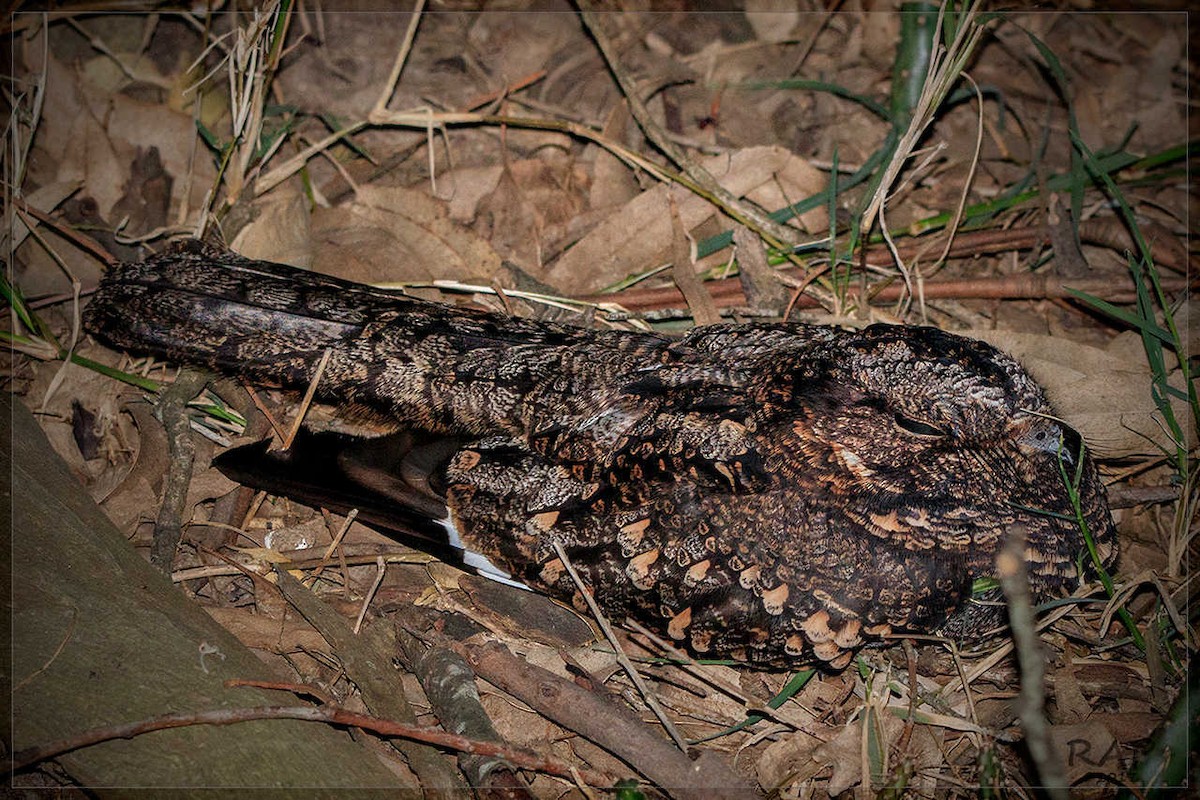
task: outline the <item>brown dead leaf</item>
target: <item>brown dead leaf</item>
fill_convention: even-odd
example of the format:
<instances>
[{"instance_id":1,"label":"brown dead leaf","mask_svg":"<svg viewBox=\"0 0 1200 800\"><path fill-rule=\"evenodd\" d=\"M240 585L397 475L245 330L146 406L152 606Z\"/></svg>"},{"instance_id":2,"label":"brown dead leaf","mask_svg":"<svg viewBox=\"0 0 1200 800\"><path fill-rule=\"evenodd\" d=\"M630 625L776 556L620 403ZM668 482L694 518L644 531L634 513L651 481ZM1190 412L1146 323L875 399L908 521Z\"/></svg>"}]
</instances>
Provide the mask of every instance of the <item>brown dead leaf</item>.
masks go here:
<instances>
[{"instance_id":1,"label":"brown dead leaf","mask_svg":"<svg viewBox=\"0 0 1200 800\"><path fill-rule=\"evenodd\" d=\"M608 151L598 147L593 165L591 186L589 191L588 204L593 209L605 209L617 207L632 200L638 193L638 185L633 173L626 164ZM616 105L609 113L602 132L605 138L618 142L624 142L631 118L627 106L623 103Z\"/></svg>"},{"instance_id":2,"label":"brown dead leaf","mask_svg":"<svg viewBox=\"0 0 1200 800\"><path fill-rule=\"evenodd\" d=\"M204 464L198 462L195 466L195 472L189 486L185 504L185 508L192 509L199 503L221 497L237 489L239 485L228 478L216 468L210 466L205 468Z\"/></svg>"},{"instance_id":3,"label":"brown dead leaf","mask_svg":"<svg viewBox=\"0 0 1200 800\"><path fill-rule=\"evenodd\" d=\"M801 731L797 731L772 744L765 749L755 765L758 783L769 794L782 791L795 784L810 780L826 768L826 764L815 757L814 753L822 744L821 739Z\"/></svg>"},{"instance_id":4,"label":"brown dead leaf","mask_svg":"<svg viewBox=\"0 0 1200 800\"><path fill-rule=\"evenodd\" d=\"M477 209L474 230L504 258L515 262L527 268L539 265L539 244L544 223L544 218L517 182L511 168L506 164L494 189L480 200Z\"/></svg>"},{"instance_id":5,"label":"brown dead leaf","mask_svg":"<svg viewBox=\"0 0 1200 800\"><path fill-rule=\"evenodd\" d=\"M158 509L158 489L168 468L168 454L166 437L161 424L153 415L149 405L145 403L130 403L125 408L133 418L138 430L138 443L132 466L125 478L101 503L101 507L119 530L128 534L134 532L140 519L154 517Z\"/></svg>"},{"instance_id":6,"label":"brown dead leaf","mask_svg":"<svg viewBox=\"0 0 1200 800\"><path fill-rule=\"evenodd\" d=\"M1057 713L1055 719L1063 724L1071 724L1083 721L1091 715L1092 708L1083 695L1068 649L1064 654L1065 665L1054 672L1054 691L1055 705Z\"/></svg>"},{"instance_id":7,"label":"brown dead leaf","mask_svg":"<svg viewBox=\"0 0 1200 800\"><path fill-rule=\"evenodd\" d=\"M670 187L661 184L635 197L602 222L562 255L547 271L547 281L567 293L585 293L599 290L627 276L667 262L671 240L671 219L666 197ZM755 147L703 160L703 165L724 187L738 197L747 197L771 209L802 199L824 187L825 177L805 161L781 147ZM686 229L691 231L715 214L714 207L701 197L689 194L678 201L679 213ZM808 230L815 231L827 227L822 209L802 216L801 222Z\"/></svg>"},{"instance_id":8,"label":"brown dead leaf","mask_svg":"<svg viewBox=\"0 0 1200 800\"><path fill-rule=\"evenodd\" d=\"M1164 719L1161 714L1149 712L1123 711L1121 713L1096 715L1092 721L1102 723L1114 737L1121 743L1137 742L1149 739L1163 723Z\"/></svg>"},{"instance_id":9,"label":"brown dead leaf","mask_svg":"<svg viewBox=\"0 0 1200 800\"><path fill-rule=\"evenodd\" d=\"M310 268L313 260L313 245L306 199L294 181L286 181L264 196L254 200L255 218L241 229L231 244L231 248L245 257L284 263L303 268Z\"/></svg>"},{"instance_id":10,"label":"brown dead leaf","mask_svg":"<svg viewBox=\"0 0 1200 800\"><path fill-rule=\"evenodd\" d=\"M51 56L45 63L47 85L55 88L47 93L37 144L50 164L57 165L57 181L82 184L99 205L102 216L106 216L121 195L130 160L121 158L100 121L103 110L102 100L106 95L90 92L78 74ZM194 138L194 133L188 133L187 142Z\"/></svg>"},{"instance_id":11,"label":"brown dead leaf","mask_svg":"<svg viewBox=\"0 0 1200 800\"><path fill-rule=\"evenodd\" d=\"M24 196L25 202L33 208L48 213L55 211L61 203L77 191L81 186L76 182L68 182L58 181L42 186ZM21 245L29 234L29 230L25 225L22 217L16 216L13 220L13 227L10 246L15 249Z\"/></svg>"},{"instance_id":12,"label":"brown dead leaf","mask_svg":"<svg viewBox=\"0 0 1200 800\"><path fill-rule=\"evenodd\" d=\"M1091 721L1068 725L1055 725L1050 728L1051 743L1055 756L1065 765L1067 781L1072 784L1087 775L1097 773L1116 775L1121 771L1121 754L1119 744L1106 727Z\"/></svg>"},{"instance_id":13,"label":"brown dead leaf","mask_svg":"<svg viewBox=\"0 0 1200 800\"><path fill-rule=\"evenodd\" d=\"M792 31L801 17L799 10L794 7L790 9L774 0L746 0L745 16L758 40L777 44L792 36Z\"/></svg>"},{"instance_id":14,"label":"brown dead leaf","mask_svg":"<svg viewBox=\"0 0 1200 800\"><path fill-rule=\"evenodd\" d=\"M813 758L824 766L832 767L832 772L827 789L831 796L835 796L863 782L862 767L862 728L860 720L844 726L814 751Z\"/></svg>"},{"instance_id":15,"label":"brown dead leaf","mask_svg":"<svg viewBox=\"0 0 1200 800\"><path fill-rule=\"evenodd\" d=\"M435 197L447 204L449 218L460 224L466 225L474 221L480 201L494 191L504 170L502 165L488 165L456 168L438 177Z\"/></svg>"},{"instance_id":16,"label":"brown dead leaf","mask_svg":"<svg viewBox=\"0 0 1200 800\"><path fill-rule=\"evenodd\" d=\"M368 283L431 281L436 279L489 280L500 267L500 258L488 244L473 233L450 220L444 204L422 192L397 187L379 188L365 186L360 188L354 202L344 207L316 210L312 216L312 233L314 241L313 269L350 280Z\"/></svg>"},{"instance_id":17,"label":"brown dead leaf","mask_svg":"<svg viewBox=\"0 0 1200 800\"><path fill-rule=\"evenodd\" d=\"M988 342L1016 357L1043 387L1055 408L1101 456L1108 458L1157 453L1159 448L1173 449L1158 416L1151 395L1151 376L1137 336L1131 333L1119 336L1106 348L1093 347L1060 337L1007 331L972 330L963 333ZM1176 418L1186 419L1187 409L1179 403Z\"/></svg>"}]
</instances>

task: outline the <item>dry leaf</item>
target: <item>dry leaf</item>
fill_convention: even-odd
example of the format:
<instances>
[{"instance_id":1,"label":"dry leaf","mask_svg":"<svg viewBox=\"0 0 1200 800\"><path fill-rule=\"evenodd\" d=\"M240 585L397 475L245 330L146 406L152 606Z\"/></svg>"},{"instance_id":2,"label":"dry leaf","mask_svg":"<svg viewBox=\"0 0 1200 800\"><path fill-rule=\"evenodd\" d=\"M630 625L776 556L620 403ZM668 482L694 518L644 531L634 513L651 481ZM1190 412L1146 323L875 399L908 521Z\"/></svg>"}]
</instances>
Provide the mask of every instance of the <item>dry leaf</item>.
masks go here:
<instances>
[{"instance_id":1,"label":"dry leaf","mask_svg":"<svg viewBox=\"0 0 1200 800\"><path fill-rule=\"evenodd\" d=\"M246 257L283 263L302 268L310 268L313 260L313 245L309 225L309 216L306 199L293 181L287 181L254 201L255 218L239 231L230 248Z\"/></svg>"},{"instance_id":2,"label":"dry leaf","mask_svg":"<svg viewBox=\"0 0 1200 800\"><path fill-rule=\"evenodd\" d=\"M504 169L501 165L482 166L457 168L438 177L435 198L446 202L449 217L456 222L466 225L474 221L480 201L495 189Z\"/></svg>"},{"instance_id":3,"label":"dry leaf","mask_svg":"<svg viewBox=\"0 0 1200 800\"><path fill-rule=\"evenodd\" d=\"M500 258L486 241L449 219L444 203L413 189L360 187L354 202L345 207L318 210L313 214L312 233L315 244L313 266L315 270L347 279L368 283L427 281L438 279L489 280L500 267Z\"/></svg>"},{"instance_id":4,"label":"dry leaf","mask_svg":"<svg viewBox=\"0 0 1200 800\"><path fill-rule=\"evenodd\" d=\"M862 782L862 731L861 722L856 721L842 727L837 733L814 751L813 757L823 765L832 767L833 771L827 788L830 795L835 796Z\"/></svg>"},{"instance_id":5,"label":"dry leaf","mask_svg":"<svg viewBox=\"0 0 1200 800\"><path fill-rule=\"evenodd\" d=\"M637 196L598 225L558 259L547 272L547 281L567 293L585 293L599 290L627 276L664 263L671 243L671 223L666 197L670 187L663 184ZM781 147L755 147L704 160L703 165L725 188L738 197L752 197L757 202L772 209L804 198L824 187L826 178L805 161ZM714 207L702 198L688 193L678 204L680 216L689 232L715 214ZM803 216L802 222L810 230L820 230L825 225L823 210Z\"/></svg>"},{"instance_id":6,"label":"dry leaf","mask_svg":"<svg viewBox=\"0 0 1200 800\"><path fill-rule=\"evenodd\" d=\"M199 460L195 465L193 478L189 484L185 507L191 509L199 503L221 497L239 488L240 484L234 482L214 467L205 467Z\"/></svg>"},{"instance_id":7,"label":"dry leaf","mask_svg":"<svg viewBox=\"0 0 1200 800\"><path fill-rule=\"evenodd\" d=\"M1114 458L1157 453L1159 448L1173 450L1151 397L1151 375L1136 334L1121 334L1105 350L1055 336L1004 331L971 330L963 334L986 341L1016 357L1043 387L1059 414L1080 432L1084 439L1101 457ZM1176 405L1177 419L1187 419L1188 410L1182 403Z\"/></svg>"},{"instance_id":8,"label":"dry leaf","mask_svg":"<svg viewBox=\"0 0 1200 800\"><path fill-rule=\"evenodd\" d=\"M591 185L589 190L588 203L592 209L614 208L630 201L638 194L639 187L632 171L624 162L605 149L596 146L597 151L593 164ZM605 138L618 142L624 142L631 118L627 107L624 103L615 105L608 115L602 133Z\"/></svg>"},{"instance_id":9,"label":"dry leaf","mask_svg":"<svg viewBox=\"0 0 1200 800\"><path fill-rule=\"evenodd\" d=\"M1054 755L1065 765L1067 781L1070 785L1090 774L1100 773L1114 775L1120 772L1122 764L1119 744L1104 725L1093 722L1084 722L1071 725L1056 725L1050 727L1050 737Z\"/></svg>"},{"instance_id":10,"label":"dry leaf","mask_svg":"<svg viewBox=\"0 0 1200 800\"><path fill-rule=\"evenodd\" d=\"M757 38L761 41L772 43L782 42L791 37L793 30L800 18L800 11L795 7L788 8L774 0L746 0L745 15Z\"/></svg>"},{"instance_id":11,"label":"dry leaf","mask_svg":"<svg viewBox=\"0 0 1200 800\"><path fill-rule=\"evenodd\" d=\"M820 739L798 730L766 748L755 765L758 782L769 795L795 784L810 780L826 768L826 764L815 757L814 751L823 744Z\"/></svg>"}]
</instances>

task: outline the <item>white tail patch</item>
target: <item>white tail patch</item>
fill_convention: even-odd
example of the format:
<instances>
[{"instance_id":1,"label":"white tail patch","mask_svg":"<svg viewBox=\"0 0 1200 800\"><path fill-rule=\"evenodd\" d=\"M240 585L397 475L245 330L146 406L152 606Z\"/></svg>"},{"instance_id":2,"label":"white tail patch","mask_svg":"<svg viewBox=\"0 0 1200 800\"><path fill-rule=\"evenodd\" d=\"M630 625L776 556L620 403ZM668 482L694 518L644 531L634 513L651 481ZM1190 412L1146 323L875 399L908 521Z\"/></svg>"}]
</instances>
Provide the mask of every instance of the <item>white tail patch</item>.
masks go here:
<instances>
[{"instance_id":1,"label":"white tail patch","mask_svg":"<svg viewBox=\"0 0 1200 800\"><path fill-rule=\"evenodd\" d=\"M462 565L469 567L479 575L497 582L525 590L530 591L529 587L519 580L513 578L512 574L494 564L485 556L466 547L449 513L447 517L436 520L446 531L449 545L462 553Z\"/></svg>"}]
</instances>

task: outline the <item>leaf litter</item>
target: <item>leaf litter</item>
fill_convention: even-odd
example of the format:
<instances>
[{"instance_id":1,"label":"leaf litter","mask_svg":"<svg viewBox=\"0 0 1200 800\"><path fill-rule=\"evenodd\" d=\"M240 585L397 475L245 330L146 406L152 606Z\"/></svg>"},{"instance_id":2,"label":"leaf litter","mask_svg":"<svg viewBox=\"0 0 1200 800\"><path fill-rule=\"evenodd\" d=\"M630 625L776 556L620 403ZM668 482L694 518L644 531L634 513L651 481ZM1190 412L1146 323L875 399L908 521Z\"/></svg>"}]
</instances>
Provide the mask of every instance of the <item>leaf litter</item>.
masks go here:
<instances>
[{"instance_id":1,"label":"leaf litter","mask_svg":"<svg viewBox=\"0 0 1200 800\"><path fill-rule=\"evenodd\" d=\"M420 290L435 298L587 324L633 324L522 300L518 289L565 297L593 294L672 261L669 187L621 157L623 147L670 168L640 134L604 61L567 5L552 13L464 12L424 15L388 107L437 115L487 95L495 117L559 119L590 127L621 147L604 149L560 131L494 123L421 130L368 125L307 161L303 170L259 197L245 196L214 223L221 159L200 133L227 131L233 109L220 81L188 90L218 62L220 46L189 70L205 46L203 17L181 14L80 17L50 24L17 15L18 78L49 87L37 128L9 130L32 146L20 197L71 226L70 202L89 201L86 232L129 257L162 246L166 235L211 228L246 254L380 284L478 283L492 291L470 295ZM790 221L796 240L840 239L801 269L830 268L812 288L840 301L797 318L854 325L880 319L936 324L986 339L1021 357L1095 449L1113 483L1134 499L1116 513L1131 559L1117 577L1132 582L1125 604L1160 651L1148 656L1102 625L1104 604L1080 602L1044 628L1050 741L1073 787L1096 790L1127 782L1168 713L1196 643L1193 629L1167 623L1172 604L1184 602L1187 573L1162 555L1187 553L1193 540L1191 484L1174 501L1137 501L1178 482L1162 452L1172 446L1151 398L1151 370L1126 327L1067 300L983 298L871 304L872 286L904 280L895 269L860 269L845 245L864 197L854 188ZM1002 638L960 655L938 642L919 643L915 662L897 645L867 652L844 674L819 674L753 726L729 731L783 690L791 675L700 665L737 693L697 680L640 634L622 631L623 642L684 737L721 756L761 792L785 798L868 790L973 796L982 783L1025 794L1038 780L1021 750L1015 705L1019 674ZM620 37L622 65L654 90L648 107L672 137L731 193L771 212L825 191L833 164L845 176L866 162L887 133L888 124L853 101L822 91L740 88L799 76L885 102L899 26L895 15L861 12L774 14L748 2L748 13L628 12L608 20ZM1146 13L1117 18L1067 13L1016 18L993 27L967 70L986 93L981 157L973 184L964 188L978 127L973 99L939 108L918 152L888 196L886 222L897 237L926 217L953 210L962 191L976 204L1073 169L1065 111L1021 26L1032 32L1068 67L1079 128L1089 148L1151 154L1182 144L1188 135L1180 87L1188 67L1177 16ZM563 678L586 682L642 715L648 712L604 644L586 641L587 619L547 603L542 627L513 621L500 598L355 522L331 557L322 554L341 523L275 498L251 499L200 463L183 522L226 532L224 539L185 540L173 566L178 576L225 568L212 545L262 576L279 557L324 565L314 587L353 619L385 553L389 562L369 612L376 625L413 602L436 611L457 638L492 637ZM156 516L168 454L145 394L70 364L40 419L56 450L136 547L148 547L146 524ZM258 110L266 123L289 125L265 170L329 134L328 118L365 120L386 80L407 15L303 11L296 13L270 95ZM283 630L283 606L266 601L256 580L228 574L179 584L227 627L296 680L321 685L349 704L355 697L326 641L293 620ZM46 224L44 243L28 236L12 242L11 276L62 340L70 336L69 284L44 248L60 253L88 290L103 266ZM506 739L612 775L631 775L630 766L480 680L484 706ZM1188 189L1178 173L1128 174L1128 196L1141 218L1184 241ZM915 262L916 283L1055 270L1053 252L1037 247L932 264ZM1073 207L1067 192L1036 202L967 221L996 229L1042 224ZM694 242L732 230L732 221L698 195L676 193L679 215ZM9 374L10 387L36 406L62 364L20 357ZM136 181L135 164L155 146L169 192L166 219L147 210L155 188ZM1127 269L1120 251L1085 242L1080 251L1094 278L1121 279ZM664 323L617 291L610 300L639 323L678 331L687 307ZM534 797L581 793L555 777L527 774ZM708 277L734 268L727 248L695 262ZM85 341L78 351L121 369L144 368ZM296 398L260 391L272 413L290 420ZM1100 194L1087 194L1079 222L1109 214ZM215 37L249 20L221 12L210 20ZM423 722L435 721L415 682L408 683ZM1160 268L1177 293L1186 271ZM670 270L645 279L648 286L670 285ZM510 93L505 87L525 75L543 76Z\"/></svg>"}]
</instances>

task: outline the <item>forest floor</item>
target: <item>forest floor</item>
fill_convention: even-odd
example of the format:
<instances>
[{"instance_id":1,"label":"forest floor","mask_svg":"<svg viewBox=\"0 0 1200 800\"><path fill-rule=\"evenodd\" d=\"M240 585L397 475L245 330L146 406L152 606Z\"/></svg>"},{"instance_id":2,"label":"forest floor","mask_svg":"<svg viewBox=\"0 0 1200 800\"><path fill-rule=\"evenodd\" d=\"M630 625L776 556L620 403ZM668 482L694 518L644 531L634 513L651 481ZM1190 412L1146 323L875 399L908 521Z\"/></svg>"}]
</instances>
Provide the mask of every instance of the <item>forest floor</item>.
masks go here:
<instances>
[{"instance_id":1,"label":"forest floor","mask_svg":"<svg viewBox=\"0 0 1200 800\"><path fill-rule=\"evenodd\" d=\"M111 352L79 331L79 314L110 259L136 260L178 238L199 235L243 253L451 302L583 325L676 333L714 321L790 320L858 327L871 322L926 324L984 339L1020 358L1098 459L1119 529L1121 556L1109 580L1085 583L1070 602L1036 609L1045 690L1036 712L1051 753L1031 758L1021 704L1022 670L1007 632L970 645L899 638L863 651L846 671L760 671L729 663L684 663L639 631L618 626L618 637L683 739L771 797L828 797L852 790L974 797L987 786L1023 797L1050 778L1097 795L1163 780L1157 767L1180 749L1155 735L1174 717L1196 645L1188 556L1196 540L1195 405L1184 385L1196 343L1187 297L1191 278L1189 141L1194 135L1186 14L1051 10L972 19L936 74L926 75L931 38L940 54L963 17L861 11L857 2L798 12L701 12L680 1L658 10L584 15L568 3L549 0L478 12L465 2L430 3L418 15L357 9L195 13L16 13L10 23L15 69L5 156L10 281L41 328L11 313L6 331L17 352L7 383L31 409L71 470L138 551L148 553L172 457L144 389L61 358L69 352L162 385L176 378L176 365ZM522 771L533 797L588 796L587 776L636 779L662 773L584 738L570 715L635 715L651 738L666 736L590 617L547 602L545 607L421 555L363 525L241 489L207 464L224 447L249 440L232 418L193 407L197 452L172 573L177 586L293 683L320 686L340 707L364 707L336 647L254 579L283 557L336 609L382 629L421 608L461 648L494 639L557 677L589 687L597 705L555 712L501 690L509 661L476 682L501 740L577 768L576 778ZM257 400L290 425L300 398L262 389ZM416 677L402 680L420 723L439 721ZM415 785L423 781L395 752L381 756ZM60 774L32 772L15 781L72 783ZM214 386L204 404L239 405ZM922 84L944 89L931 103L919 103Z\"/></svg>"}]
</instances>

